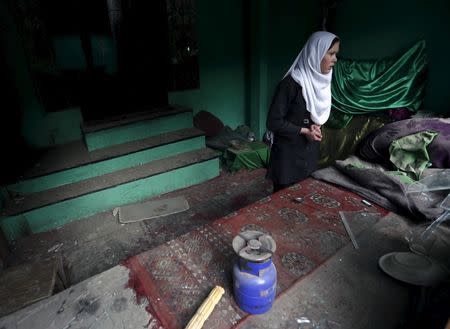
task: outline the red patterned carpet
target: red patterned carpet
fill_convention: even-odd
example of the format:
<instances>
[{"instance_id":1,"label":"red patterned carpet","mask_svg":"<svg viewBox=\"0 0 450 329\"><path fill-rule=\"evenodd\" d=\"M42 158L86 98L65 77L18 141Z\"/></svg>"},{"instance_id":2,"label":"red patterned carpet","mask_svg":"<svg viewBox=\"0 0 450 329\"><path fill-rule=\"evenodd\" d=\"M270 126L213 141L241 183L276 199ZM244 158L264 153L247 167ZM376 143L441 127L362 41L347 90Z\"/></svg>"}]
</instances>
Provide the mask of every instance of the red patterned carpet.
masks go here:
<instances>
[{"instance_id":1,"label":"red patterned carpet","mask_svg":"<svg viewBox=\"0 0 450 329\"><path fill-rule=\"evenodd\" d=\"M245 319L247 314L239 309L233 300L231 269L236 259L231 243L234 237L239 231L256 230L270 234L278 244L273 260L278 272L277 295L289 288L297 281L312 271L350 241L339 217L339 211L361 211L376 212L384 216L387 211L375 206L368 208L362 203L359 196L320 181L309 178L287 189L260 200L227 216L193 230L167 243L128 259L124 263L130 270L129 287L135 289L139 299L146 298L148 302L149 328L180 328L184 327L214 286L219 285L223 286L226 292L205 324L205 328L233 328ZM293 197L304 197L304 202L298 203L293 201Z\"/></svg>"}]
</instances>

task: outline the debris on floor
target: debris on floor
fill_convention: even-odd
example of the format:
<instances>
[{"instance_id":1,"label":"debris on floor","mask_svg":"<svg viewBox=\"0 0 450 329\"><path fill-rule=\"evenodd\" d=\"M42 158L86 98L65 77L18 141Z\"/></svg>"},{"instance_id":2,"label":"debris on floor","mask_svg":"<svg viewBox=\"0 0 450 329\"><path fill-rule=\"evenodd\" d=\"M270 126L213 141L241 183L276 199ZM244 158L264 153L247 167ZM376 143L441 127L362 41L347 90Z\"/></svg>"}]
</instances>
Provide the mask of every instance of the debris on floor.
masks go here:
<instances>
[{"instance_id":1,"label":"debris on floor","mask_svg":"<svg viewBox=\"0 0 450 329\"><path fill-rule=\"evenodd\" d=\"M152 200L144 202L136 203L131 204L115 208L113 211L113 215L118 217L119 222L123 224L141 221L170 215L185 211L189 209L189 204L184 196L177 196L177 197L162 199Z\"/></svg>"}]
</instances>

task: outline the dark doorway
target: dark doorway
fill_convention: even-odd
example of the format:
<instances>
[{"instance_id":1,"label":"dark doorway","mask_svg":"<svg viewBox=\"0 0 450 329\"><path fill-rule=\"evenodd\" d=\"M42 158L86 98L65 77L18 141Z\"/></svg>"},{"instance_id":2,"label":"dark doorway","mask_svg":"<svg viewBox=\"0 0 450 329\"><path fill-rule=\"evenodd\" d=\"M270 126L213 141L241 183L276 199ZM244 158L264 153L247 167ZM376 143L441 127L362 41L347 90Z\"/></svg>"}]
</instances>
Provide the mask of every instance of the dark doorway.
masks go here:
<instances>
[{"instance_id":1,"label":"dark doorway","mask_svg":"<svg viewBox=\"0 0 450 329\"><path fill-rule=\"evenodd\" d=\"M40 98L47 112L59 111L72 107L80 107L85 121L101 120L137 112L159 110L168 104L168 85L167 78L169 69L167 9L165 0L23 0L10 1L22 37L30 64L30 70L36 83ZM108 46L105 52L102 42L106 42Z\"/></svg>"},{"instance_id":2,"label":"dark doorway","mask_svg":"<svg viewBox=\"0 0 450 329\"><path fill-rule=\"evenodd\" d=\"M166 4L165 0L121 0L121 8L117 5L110 5L117 0L109 0L109 13L113 37L117 46L118 81L116 85L117 91L116 95L120 95L117 103L122 107L126 108L125 113L156 110L160 109L168 104L167 87L167 74L169 61L168 56L168 30ZM117 11L121 9L121 14Z\"/></svg>"},{"instance_id":3,"label":"dark doorway","mask_svg":"<svg viewBox=\"0 0 450 329\"><path fill-rule=\"evenodd\" d=\"M161 110L168 102L167 90L168 46L167 19L165 1L159 0L148 1L144 0L110 0L90 13L91 18L88 25L81 30L82 42L87 64L82 104L82 111L84 120L89 121L138 112ZM106 22L113 40L117 56L117 70L112 76L105 73L104 68L94 65L91 55L93 51L90 36L93 32L103 28L97 24L102 21ZM98 19L103 16L107 19ZM93 15L96 11L98 15Z\"/></svg>"}]
</instances>

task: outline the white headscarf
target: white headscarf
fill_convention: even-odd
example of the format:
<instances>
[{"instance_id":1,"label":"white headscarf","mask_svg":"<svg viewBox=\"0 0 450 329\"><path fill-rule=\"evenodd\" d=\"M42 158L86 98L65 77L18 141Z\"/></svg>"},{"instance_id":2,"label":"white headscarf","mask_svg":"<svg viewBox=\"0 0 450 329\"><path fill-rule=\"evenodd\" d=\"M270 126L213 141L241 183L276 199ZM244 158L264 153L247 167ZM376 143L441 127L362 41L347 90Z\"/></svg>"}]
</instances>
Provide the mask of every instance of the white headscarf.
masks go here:
<instances>
[{"instance_id":1,"label":"white headscarf","mask_svg":"<svg viewBox=\"0 0 450 329\"><path fill-rule=\"evenodd\" d=\"M303 48L286 74L285 77L290 74L295 81L302 86L302 93L305 100L307 109L311 114L311 118L316 124L323 125L328 119L330 114L331 104L331 88L332 70L326 74L322 74L320 66L322 60L329 49L336 35L325 31L319 31L312 34L307 41Z\"/></svg>"}]
</instances>

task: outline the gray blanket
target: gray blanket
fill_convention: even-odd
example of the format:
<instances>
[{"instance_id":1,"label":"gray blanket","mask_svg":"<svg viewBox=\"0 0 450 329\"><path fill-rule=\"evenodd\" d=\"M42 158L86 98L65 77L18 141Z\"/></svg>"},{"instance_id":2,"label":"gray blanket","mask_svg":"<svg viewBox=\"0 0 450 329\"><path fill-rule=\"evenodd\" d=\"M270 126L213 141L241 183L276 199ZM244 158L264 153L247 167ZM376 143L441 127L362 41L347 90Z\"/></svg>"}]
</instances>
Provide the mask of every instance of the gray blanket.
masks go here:
<instances>
[{"instance_id":1,"label":"gray blanket","mask_svg":"<svg viewBox=\"0 0 450 329\"><path fill-rule=\"evenodd\" d=\"M338 185L348 189L377 204L389 210L407 215L413 219L420 220L435 220L444 210L438 206L450 191L448 190L433 191L424 193L406 193L409 185L399 178L390 174L386 168L380 165L367 162L355 156L352 156L344 160L337 160L333 166L318 170L311 175L315 178ZM450 171L450 169L426 169L423 175L425 177L445 171Z\"/></svg>"}]
</instances>

